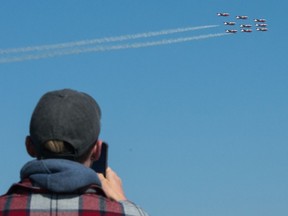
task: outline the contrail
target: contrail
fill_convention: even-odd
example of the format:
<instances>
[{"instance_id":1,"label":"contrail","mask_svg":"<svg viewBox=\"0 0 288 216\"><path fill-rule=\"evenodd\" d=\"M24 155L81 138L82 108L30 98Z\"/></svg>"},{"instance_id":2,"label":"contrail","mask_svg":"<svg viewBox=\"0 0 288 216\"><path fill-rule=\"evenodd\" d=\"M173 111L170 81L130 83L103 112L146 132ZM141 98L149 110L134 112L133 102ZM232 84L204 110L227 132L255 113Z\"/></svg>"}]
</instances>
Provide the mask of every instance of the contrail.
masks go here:
<instances>
[{"instance_id":1,"label":"contrail","mask_svg":"<svg viewBox=\"0 0 288 216\"><path fill-rule=\"evenodd\" d=\"M165 39L156 41L137 43L132 43L109 46L101 46L82 48L75 48L70 50L58 51L50 52L42 54L27 55L16 57L0 58L0 64L3 63L7 63L24 61L31 60L50 58L58 56L70 55L74 55L83 53L94 52L100 52L116 50L127 49L131 49L156 46L171 44L185 42L196 40L206 39L216 37L226 36L231 34L223 33L218 33L216 34L212 34L195 36L191 37L182 37L174 39Z\"/></svg>"},{"instance_id":2,"label":"contrail","mask_svg":"<svg viewBox=\"0 0 288 216\"><path fill-rule=\"evenodd\" d=\"M152 37L163 35L166 35L178 33L192 31L209 28L217 27L220 25L208 25L204 26L180 28L166 30L151 32L142 33L126 35L122 35L114 37L96 38L97 39L85 40L63 43L47 45L35 46L18 48L0 49L0 54L5 54L18 53L36 51L40 51L56 49L72 48L73 47L104 43L113 42L118 42L120 41L136 39Z\"/></svg>"}]
</instances>

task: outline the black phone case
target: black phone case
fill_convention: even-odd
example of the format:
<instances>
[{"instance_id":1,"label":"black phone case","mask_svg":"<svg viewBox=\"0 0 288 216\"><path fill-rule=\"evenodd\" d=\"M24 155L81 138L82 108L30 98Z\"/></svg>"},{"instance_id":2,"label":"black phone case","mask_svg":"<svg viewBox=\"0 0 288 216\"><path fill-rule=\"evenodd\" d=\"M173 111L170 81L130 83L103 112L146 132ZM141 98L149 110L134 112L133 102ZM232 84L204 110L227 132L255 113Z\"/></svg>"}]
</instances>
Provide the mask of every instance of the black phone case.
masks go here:
<instances>
[{"instance_id":1,"label":"black phone case","mask_svg":"<svg viewBox=\"0 0 288 216\"><path fill-rule=\"evenodd\" d=\"M102 173L106 178L106 171L108 163L107 160L108 162L108 144L104 142L103 141L102 146L100 158L96 161L94 161L91 167L95 172L100 173Z\"/></svg>"}]
</instances>

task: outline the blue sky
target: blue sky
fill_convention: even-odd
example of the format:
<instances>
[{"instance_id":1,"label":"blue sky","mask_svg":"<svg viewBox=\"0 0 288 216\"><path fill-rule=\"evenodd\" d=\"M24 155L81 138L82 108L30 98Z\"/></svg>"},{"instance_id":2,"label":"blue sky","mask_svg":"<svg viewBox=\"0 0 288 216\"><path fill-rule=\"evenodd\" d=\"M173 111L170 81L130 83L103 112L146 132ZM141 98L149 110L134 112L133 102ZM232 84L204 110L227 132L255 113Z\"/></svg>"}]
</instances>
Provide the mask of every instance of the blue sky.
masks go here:
<instances>
[{"instance_id":1,"label":"blue sky","mask_svg":"<svg viewBox=\"0 0 288 216\"><path fill-rule=\"evenodd\" d=\"M30 116L40 96L46 92L54 89L71 88L89 93L100 103L103 113L101 138L110 144L109 165L121 175L128 198L145 208L151 215L246 216L288 215L288 187L288 158L288 111L287 37L288 31L285 14L288 6L285 1L231 1L185 0L179 1L123 0L49 1L39 0L1 2L0 15L0 51L13 48L34 47L87 40L162 31L172 29L213 25L217 27L154 37L99 44L107 50L0 64L1 125L0 130L2 146L0 190L3 194L12 183L19 181L19 169L30 159L25 151L24 140L28 132ZM253 18L266 18L269 31L261 32L241 33L171 44L138 48L131 48L134 43L143 43L207 35L223 34L225 30L224 21L236 21L238 31L240 22L235 19L235 15L246 15L250 18L244 22L253 24ZM0 54L0 61L30 53L19 53L14 54ZM216 12L230 12L230 18L217 17ZM110 51L112 45L131 47ZM34 50L33 55L43 54ZM45 52L51 54L53 50Z\"/></svg>"}]
</instances>

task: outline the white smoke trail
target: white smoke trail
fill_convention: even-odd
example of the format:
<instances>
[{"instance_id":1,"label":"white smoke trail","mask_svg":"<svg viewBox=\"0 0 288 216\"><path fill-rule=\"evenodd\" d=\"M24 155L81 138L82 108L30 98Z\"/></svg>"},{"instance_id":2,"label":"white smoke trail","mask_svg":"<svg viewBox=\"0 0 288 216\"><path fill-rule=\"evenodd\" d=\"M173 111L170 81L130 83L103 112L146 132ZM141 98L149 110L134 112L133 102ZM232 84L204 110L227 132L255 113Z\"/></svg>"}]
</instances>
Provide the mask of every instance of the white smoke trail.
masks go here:
<instances>
[{"instance_id":1,"label":"white smoke trail","mask_svg":"<svg viewBox=\"0 0 288 216\"><path fill-rule=\"evenodd\" d=\"M85 40L63 43L47 45L35 46L28 47L14 48L4 49L0 49L0 54L5 54L18 53L36 51L40 51L56 49L72 48L73 47L88 45L105 43L112 42L117 42L121 41L128 40L143 38L153 37L162 35L166 35L178 33L192 31L209 28L217 27L220 25L208 25L204 26L180 28L166 30L151 32L142 33L126 35L122 35L114 37L96 38L97 39Z\"/></svg>"},{"instance_id":2,"label":"white smoke trail","mask_svg":"<svg viewBox=\"0 0 288 216\"><path fill-rule=\"evenodd\" d=\"M231 34L223 33L217 33L219 34L214 34L202 35L190 37L182 37L174 39L167 39L155 41L138 43L114 45L112 46L99 46L95 47L79 48L75 48L70 50L58 51L50 52L42 54L27 55L16 57L0 58L0 64L5 63L17 62L31 60L50 58L58 56L70 55L74 55L83 53L94 52L100 52L116 50L125 49L131 49L156 46L171 44L185 42L196 40L206 39L216 37L226 36Z\"/></svg>"}]
</instances>

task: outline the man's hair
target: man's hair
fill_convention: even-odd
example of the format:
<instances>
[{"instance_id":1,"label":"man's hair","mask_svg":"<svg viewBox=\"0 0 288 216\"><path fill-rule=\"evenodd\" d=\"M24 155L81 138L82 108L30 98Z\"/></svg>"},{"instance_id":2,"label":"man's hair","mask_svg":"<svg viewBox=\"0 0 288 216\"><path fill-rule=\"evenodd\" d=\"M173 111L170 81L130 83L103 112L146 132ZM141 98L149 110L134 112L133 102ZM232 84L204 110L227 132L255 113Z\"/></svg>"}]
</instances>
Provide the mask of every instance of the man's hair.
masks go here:
<instances>
[{"instance_id":1,"label":"man's hair","mask_svg":"<svg viewBox=\"0 0 288 216\"><path fill-rule=\"evenodd\" d=\"M73 152L73 147L68 143L63 141L55 140L49 140L44 143L42 148L46 155L54 155L54 157L57 157L57 155L61 155L60 156L69 154ZM90 148L79 157L77 158L74 159L82 164L89 156L91 151L94 146L93 144Z\"/></svg>"},{"instance_id":2,"label":"man's hair","mask_svg":"<svg viewBox=\"0 0 288 216\"><path fill-rule=\"evenodd\" d=\"M77 160L90 151L98 139L100 131L100 125L101 111L99 106L95 100L88 94L69 89L63 89L49 92L43 95L35 108L30 121L30 135L32 144L35 148L37 155L41 158L61 158L73 160ZM49 150L47 152L47 145Z\"/></svg>"},{"instance_id":3,"label":"man's hair","mask_svg":"<svg viewBox=\"0 0 288 216\"><path fill-rule=\"evenodd\" d=\"M48 141L43 144L43 149L44 149L48 151L52 152L56 154L61 153L67 153L71 152L71 150L68 144L63 141L55 140L50 140Z\"/></svg>"}]
</instances>

